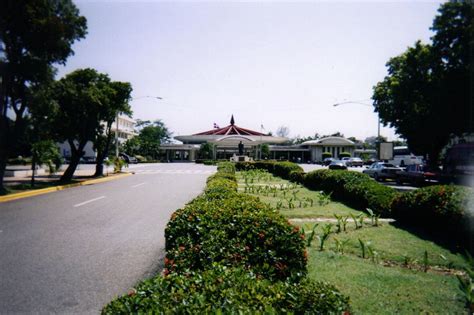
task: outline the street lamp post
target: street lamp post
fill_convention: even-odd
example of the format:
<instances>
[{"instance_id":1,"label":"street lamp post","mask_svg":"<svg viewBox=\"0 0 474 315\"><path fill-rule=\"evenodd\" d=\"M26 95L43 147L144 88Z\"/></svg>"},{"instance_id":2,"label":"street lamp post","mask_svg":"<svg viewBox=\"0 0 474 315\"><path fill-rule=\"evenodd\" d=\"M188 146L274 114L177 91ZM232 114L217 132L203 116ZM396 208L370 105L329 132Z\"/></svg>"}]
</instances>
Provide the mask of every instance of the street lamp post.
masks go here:
<instances>
[{"instance_id":1,"label":"street lamp post","mask_svg":"<svg viewBox=\"0 0 474 315\"><path fill-rule=\"evenodd\" d=\"M335 107L346 104L358 104L371 107L373 105L360 101L344 101L346 102L342 102L333 104L334 108ZM380 140L380 115L378 111L377 114L377 118L378 122L377 129L377 141L376 139L377 153L378 153L379 149L377 145Z\"/></svg>"},{"instance_id":2,"label":"street lamp post","mask_svg":"<svg viewBox=\"0 0 474 315\"><path fill-rule=\"evenodd\" d=\"M119 124L119 112L117 112L116 117L115 139L116 146L115 151L115 155L117 159L119 155L119 144L118 140ZM138 97L129 99L132 100L136 100L146 98L151 98L159 100L161 100L164 98L157 96L142 96Z\"/></svg>"}]
</instances>

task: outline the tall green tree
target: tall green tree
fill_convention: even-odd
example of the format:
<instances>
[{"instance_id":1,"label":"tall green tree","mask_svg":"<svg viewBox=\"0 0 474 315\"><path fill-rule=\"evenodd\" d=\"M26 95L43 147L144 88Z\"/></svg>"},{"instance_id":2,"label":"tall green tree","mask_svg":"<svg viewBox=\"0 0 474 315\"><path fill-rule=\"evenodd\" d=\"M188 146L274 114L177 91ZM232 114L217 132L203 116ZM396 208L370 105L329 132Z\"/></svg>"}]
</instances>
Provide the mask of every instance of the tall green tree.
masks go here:
<instances>
[{"instance_id":1,"label":"tall green tree","mask_svg":"<svg viewBox=\"0 0 474 315\"><path fill-rule=\"evenodd\" d=\"M63 78L56 82L53 91L53 100L57 108L53 124L57 139L68 142L71 148L71 159L68 167L61 178L62 182L70 181L79 163L80 159L84 154L84 147L88 141L94 141L98 133L103 132L102 119L104 116L105 109L111 102L111 98L115 92L111 86L109 76L99 73L93 69L79 69L67 75Z\"/></svg>"},{"instance_id":2,"label":"tall green tree","mask_svg":"<svg viewBox=\"0 0 474 315\"><path fill-rule=\"evenodd\" d=\"M199 158L202 159L210 160L214 159L214 152L215 148L214 144L207 142L201 144L199 149L198 154Z\"/></svg>"},{"instance_id":3,"label":"tall green tree","mask_svg":"<svg viewBox=\"0 0 474 315\"><path fill-rule=\"evenodd\" d=\"M472 118L473 103L472 96L473 87L472 80L473 68L471 60L474 34L474 10L472 5L467 3L450 2L442 5L439 10L439 15L435 17L432 29L435 33L432 39L432 44L424 44L419 41L402 54L390 59L387 64L388 74L383 81L378 83L374 88L373 96L375 111L379 113L382 124L396 128L396 132L406 139L408 145L414 153L427 156L432 165L436 165L438 161L440 152L452 136L459 136L473 131Z\"/></svg>"},{"instance_id":4,"label":"tall green tree","mask_svg":"<svg viewBox=\"0 0 474 315\"><path fill-rule=\"evenodd\" d=\"M96 131L96 135L94 141L94 147L97 153L96 162L96 170L94 176L103 176L103 164L106 157L108 156L114 134L112 131L112 126L118 115L123 114L131 116L132 112L129 103L131 96L132 88L129 82L111 82L109 86L110 88L109 92L111 93L108 97L108 103L101 103L101 110L100 117L103 124Z\"/></svg>"},{"instance_id":5,"label":"tall green tree","mask_svg":"<svg viewBox=\"0 0 474 315\"><path fill-rule=\"evenodd\" d=\"M166 126L161 120L149 121L144 121L138 120L136 125L139 135L127 141L124 145L126 152L130 154L136 154L148 157L153 159L157 159L159 155L160 150L159 148L161 144L168 141L171 137L171 133Z\"/></svg>"},{"instance_id":6,"label":"tall green tree","mask_svg":"<svg viewBox=\"0 0 474 315\"><path fill-rule=\"evenodd\" d=\"M26 117L29 110L34 104L30 103L28 99L28 91L32 86L39 85L51 80L54 74L54 70L52 66L56 63L65 64L67 57L73 54L72 43L86 36L86 19L79 15L79 11L71 0L2 0L0 10L0 154L0 192L5 192L3 181L8 157L14 154L15 144L19 142L24 134L27 124Z\"/></svg>"}]
</instances>

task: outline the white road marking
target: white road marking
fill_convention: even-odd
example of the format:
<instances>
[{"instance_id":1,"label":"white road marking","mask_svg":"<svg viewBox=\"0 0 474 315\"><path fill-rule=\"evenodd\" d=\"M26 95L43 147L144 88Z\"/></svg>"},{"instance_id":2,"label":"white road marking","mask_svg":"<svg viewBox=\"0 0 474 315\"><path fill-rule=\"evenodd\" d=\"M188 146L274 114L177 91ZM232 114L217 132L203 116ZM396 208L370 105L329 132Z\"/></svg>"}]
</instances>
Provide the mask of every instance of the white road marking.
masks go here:
<instances>
[{"instance_id":1,"label":"white road marking","mask_svg":"<svg viewBox=\"0 0 474 315\"><path fill-rule=\"evenodd\" d=\"M143 185L147 183L145 182L135 185L131 186L133 188L135 188Z\"/></svg>"},{"instance_id":2,"label":"white road marking","mask_svg":"<svg viewBox=\"0 0 474 315\"><path fill-rule=\"evenodd\" d=\"M100 196L102 197L98 197L84 202L74 205L74 207L79 207L92 202L105 198L105 196Z\"/></svg>"}]
</instances>

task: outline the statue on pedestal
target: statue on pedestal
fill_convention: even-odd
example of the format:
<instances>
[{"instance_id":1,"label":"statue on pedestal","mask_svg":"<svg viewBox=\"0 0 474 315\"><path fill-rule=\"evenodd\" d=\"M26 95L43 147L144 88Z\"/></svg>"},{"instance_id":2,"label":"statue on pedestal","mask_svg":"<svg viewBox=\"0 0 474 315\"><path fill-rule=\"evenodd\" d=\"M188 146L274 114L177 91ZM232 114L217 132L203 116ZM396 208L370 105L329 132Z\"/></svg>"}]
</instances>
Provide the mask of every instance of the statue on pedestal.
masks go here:
<instances>
[{"instance_id":1,"label":"statue on pedestal","mask_svg":"<svg viewBox=\"0 0 474 315\"><path fill-rule=\"evenodd\" d=\"M244 153L244 146L241 140L239 144L238 143L238 148L239 156L242 156Z\"/></svg>"}]
</instances>

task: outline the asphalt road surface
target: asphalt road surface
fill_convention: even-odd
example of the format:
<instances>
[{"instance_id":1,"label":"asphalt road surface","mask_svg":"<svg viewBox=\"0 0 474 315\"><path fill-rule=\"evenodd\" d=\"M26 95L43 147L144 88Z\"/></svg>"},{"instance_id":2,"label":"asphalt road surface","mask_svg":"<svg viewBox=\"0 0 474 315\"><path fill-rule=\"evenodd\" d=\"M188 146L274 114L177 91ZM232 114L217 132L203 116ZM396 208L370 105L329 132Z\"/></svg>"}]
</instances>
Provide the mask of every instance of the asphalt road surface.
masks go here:
<instances>
[{"instance_id":1,"label":"asphalt road surface","mask_svg":"<svg viewBox=\"0 0 474 315\"><path fill-rule=\"evenodd\" d=\"M203 191L207 177L215 171L215 167L192 164L150 164L130 166L129 171L134 171L135 175L99 184L67 189L62 191L0 204L0 314L56 313L79 314L98 313L104 305L116 296L124 294L139 281L161 271L164 254L164 229L172 213Z\"/></svg>"}]
</instances>

